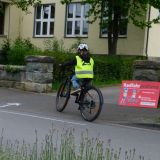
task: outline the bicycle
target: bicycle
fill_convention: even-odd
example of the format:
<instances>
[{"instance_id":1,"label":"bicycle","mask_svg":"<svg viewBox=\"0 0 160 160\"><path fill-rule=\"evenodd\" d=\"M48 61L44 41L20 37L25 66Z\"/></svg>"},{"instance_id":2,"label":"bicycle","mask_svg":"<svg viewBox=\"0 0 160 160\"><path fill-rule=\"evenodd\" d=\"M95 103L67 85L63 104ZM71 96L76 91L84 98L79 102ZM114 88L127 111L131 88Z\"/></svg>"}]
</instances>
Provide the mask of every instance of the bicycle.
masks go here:
<instances>
[{"instance_id":1,"label":"bicycle","mask_svg":"<svg viewBox=\"0 0 160 160\"><path fill-rule=\"evenodd\" d=\"M89 83L86 83L84 80L81 84L81 90L76 94L78 95L73 95L76 97L75 102L75 103L79 104L78 110L79 110L83 119L90 122L93 121L99 116L102 109L103 103L103 96L101 92L98 88L94 86ZM71 88L72 84L71 80L72 76L70 75L65 78L65 79L61 84L58 90L56 98L56 107L57 111L62 112L65 108L66 107L71 95ZM96 95L97 97L94 96Z\"/></svg>"}]
</instances>

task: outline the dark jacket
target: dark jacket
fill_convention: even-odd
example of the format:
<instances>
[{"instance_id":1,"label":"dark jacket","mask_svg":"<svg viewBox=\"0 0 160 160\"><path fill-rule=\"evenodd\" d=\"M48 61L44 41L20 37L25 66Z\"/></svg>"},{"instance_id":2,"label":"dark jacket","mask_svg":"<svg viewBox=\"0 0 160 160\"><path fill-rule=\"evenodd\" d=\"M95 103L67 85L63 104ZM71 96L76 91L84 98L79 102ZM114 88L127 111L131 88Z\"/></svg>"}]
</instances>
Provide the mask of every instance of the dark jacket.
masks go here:
<instances>
[{"instance_id":1,"label":"dark jacket","mask_svg":"<svg viewBox=\"0 0 160 160\"><path fill-rule=\"evenodd\" d=\"M68 66L76 66L77 64L76 56L73 60L63 63L62 66L65 66L63 67ZM90 61L90 55L88 54L84 54L86 55L78 55L84 62L89 63Z\"/></svg>"}]
</instances>

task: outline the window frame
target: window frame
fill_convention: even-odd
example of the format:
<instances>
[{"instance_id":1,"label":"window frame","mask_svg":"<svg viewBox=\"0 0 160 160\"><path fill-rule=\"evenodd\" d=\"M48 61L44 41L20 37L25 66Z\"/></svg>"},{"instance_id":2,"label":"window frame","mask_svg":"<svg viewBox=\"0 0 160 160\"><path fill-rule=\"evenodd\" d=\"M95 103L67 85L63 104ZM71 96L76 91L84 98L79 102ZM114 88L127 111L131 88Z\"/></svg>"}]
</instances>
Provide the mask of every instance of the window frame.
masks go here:
<instances>
[{"instance_id":1,"label":"window frame","mask_svg":"<svg viewBox=\"0 0 160 160\"><path fill-rule=\"evenodd\" d=\"M34 33L33 33L35 38L41 38L50 37L54 37L55 23L55 3L46 3L48 4L44 4L35 6L35 10L34 23ZM48 5L49 9L48 18L47 17L45 20L44 15L43 7ZM44 24L42 23L46 22L47 24L47 34L43 34L43 30ZM37 18L37 9L38 7L42 7L41 8L40 18ZM40 22L40 34L37 34L37 22ZM51 6L54 6L54 16L52 19L51 16ZM53 22L53 34L50 34L50 23Z\"/></svg>"},{"instance_id":2,"label":"window frame","mask_svg":"<svg viewBox=\"0 0 160 160\"><path fill-rule=\"evenodd\" d=\"M70 4L66 5L66 13L65 28L65 37L68 38L72 38L81 37L86 38L88 37L89 29L89 23L86 21L88 21L88 17L85 17L84 14L85 5L88 5L90 9L90 7L88 3L83 4L80 2L74 2L72 3L68 3ZM69 5L73 5L73 16L72 18L68 18ZM79 4L81 5L80 11L81 9L80 17L76 17L76 5ZM79 34L75 34L75 24L76 22L80 22L79 32L80 32ZM68 22L72 22L71 34L67 34L67 30L68 30L67 26ZM87 25L87 34L83 34L84 24L85 21Z\"/></svg>"}]
</instances>

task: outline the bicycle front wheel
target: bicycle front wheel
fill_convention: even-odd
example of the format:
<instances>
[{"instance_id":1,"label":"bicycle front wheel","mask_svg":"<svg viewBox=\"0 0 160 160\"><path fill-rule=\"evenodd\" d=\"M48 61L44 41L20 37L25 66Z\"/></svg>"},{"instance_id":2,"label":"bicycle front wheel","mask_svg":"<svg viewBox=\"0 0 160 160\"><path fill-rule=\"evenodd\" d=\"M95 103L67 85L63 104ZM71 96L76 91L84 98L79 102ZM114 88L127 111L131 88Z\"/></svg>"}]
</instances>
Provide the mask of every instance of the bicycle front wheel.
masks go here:
<instances>
[{"instance_id":1,"label":"bicycle front wheel","mask_svg":"<svg viewBox=\"0 0 160 160\"><path fill-rule=\"evenodd\" d=\"M57 93L56 100L56 107L57 111L62 112L65 108L68 102L70 94L69 91L68 87L69 88L68 84L69 85L66 81L66 83L62 83Z\"/></svg>"},{"instance_id":2,"label":"bicycle front wheel","mask_svg":"<svg viewBox=\"0 0 160 160\"><path fill-rule=\"evenodd\" d=\"M102 109L103 101L103 96L100 90L97 88L93 86L90 87L90 88L86 90L82 99L82 103L80 107L80 112L82 116L86 121L90 121L90 122L95 120L99 115Z\"/></svg>"}]
</instances>

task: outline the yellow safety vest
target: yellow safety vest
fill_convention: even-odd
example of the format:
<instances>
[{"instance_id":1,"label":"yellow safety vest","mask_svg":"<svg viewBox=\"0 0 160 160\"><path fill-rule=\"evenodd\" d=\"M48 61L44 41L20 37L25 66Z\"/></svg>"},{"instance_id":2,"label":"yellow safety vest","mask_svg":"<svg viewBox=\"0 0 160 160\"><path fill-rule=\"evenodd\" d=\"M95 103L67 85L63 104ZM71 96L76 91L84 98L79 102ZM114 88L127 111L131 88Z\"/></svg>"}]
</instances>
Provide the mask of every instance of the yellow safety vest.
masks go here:
<instances>
[{"instance_id":1,"label":"yellow safety vest","mask_svg":"<svg viewBox=\"0 0 160 160\"><path fill-rule=\"evenodd\" d=\"M75 74L77 78L93 78L94 76L93 70L94 62L92 58L90 58L90 62L89 63L85 62L78 56L76 56L77 64L75 67Z\"/></svg>"}]
</instances>

